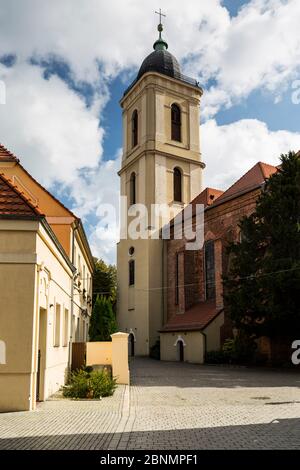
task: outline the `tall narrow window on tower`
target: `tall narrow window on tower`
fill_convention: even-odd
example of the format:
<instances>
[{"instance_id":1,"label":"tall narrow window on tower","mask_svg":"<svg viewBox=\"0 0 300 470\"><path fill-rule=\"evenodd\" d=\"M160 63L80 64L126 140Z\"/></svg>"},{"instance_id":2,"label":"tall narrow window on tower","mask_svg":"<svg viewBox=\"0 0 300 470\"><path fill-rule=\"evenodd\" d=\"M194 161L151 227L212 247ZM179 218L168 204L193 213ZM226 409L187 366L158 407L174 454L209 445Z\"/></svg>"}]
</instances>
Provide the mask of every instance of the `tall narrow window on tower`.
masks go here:
<instances>
[{"instance_id":1,"label":"tall narrow window on tower","mask_svg":"<svg viewBox=\"0 0 300 470\"><path fill-rule=\"evenodd\" d=\"M180 254L176 253L175 264L175 305L178 305L179 303L179 255Z\"/></svg>"},{"instance_id":2,"label":"tall narrow window on tower","mask_svg":"<svg viewBox=\"0 0 300 470\"><path fill-rule=\"evenodd\" d=\"M181 112L179 106L175 104L174 103L171 107L171 138L172 140L181 142Z\"/></svg>"},{"instance_id":3,"label":"tall narrow window on tower","mask_svg":"<svg viewBox=\"0 0 300 470\"><path fill-rule=\"evenodd\" d=\"M130 177L130 205L132 205L136 204L136 174L133 172Z\"/></svg>"},{"instance_id":4,"label":"tall narrow window on tower","mask_svg":"<svg viewBox=\"0 0 300 470\"><path fill-rule=\"evenodd\" d=\"M129 286L133 286L135 283L135 262L134 260L130 260L128 265L129 267Z\"/></svg>"},{"instance_id":5,"label":"tall narrow window on tower","mask_svg":"<svg viewBox=\"0 0 300 470\"><path fill-rule=\"evenodd\" d=\"M176 167L175 169L174 167L173 183L174 201L177 202L182 202L182 174L180 169Z\"/></svg>"},{"instance_id":6,"label":"tall narrow window on tower","mask_svg":"<svg viewBox=\"0 0 300 470\"><path fill-rule=\"evenodd\" d=\"M138 114L137 110L135 110L132 115L132 147L134 148L138 143Z\"/></svg>"},{"instance_id":7,"label":"tall narrow window on tower","mask_svg":"<svg viewBox=\"0 0 300 470\"><path fill-rule=\"evenodd\" d=\"M214 240L209 241L205 242L205 249L204 247L205 255L205 282L206 300L211 300L215 298L215 267L214 244Z\"/></svg>"}]
</instances>

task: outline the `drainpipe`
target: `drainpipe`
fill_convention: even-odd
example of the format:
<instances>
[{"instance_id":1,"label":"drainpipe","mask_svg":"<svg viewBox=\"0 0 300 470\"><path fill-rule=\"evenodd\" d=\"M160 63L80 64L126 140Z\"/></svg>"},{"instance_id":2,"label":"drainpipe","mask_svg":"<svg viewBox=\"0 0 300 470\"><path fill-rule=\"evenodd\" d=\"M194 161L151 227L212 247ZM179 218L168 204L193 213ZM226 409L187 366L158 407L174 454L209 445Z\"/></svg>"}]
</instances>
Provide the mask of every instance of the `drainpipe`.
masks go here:
<instances>
[{"instance_id":1,"label":"drainpipe","mask_svg":"<svg viewBox=\"0 0 300 470\"><path fill-rule=\"evenodd\" d=\"M165 321L165 293L164 284L165 278L164 280L165 272L164 268L165 260L164 261L165 243L163 237L162 240L162 287L162 326L164 325Z\"/></svg>"},{"instance_id":2,"label":"drainpipe","mask_svg":"<svg viewBox=\"0 0 300 470\"><path fill-rule=\"evenodd\" d=\"M204 355L203 360L204 358L204 362L205 364L205 360L207 349L207 336L201 329L201 334L203 335L204 339Z\"/></svg>"},{"instance_id":3,"label":"drainpipe","mask_svg":"<svg viewBox=\"0 0 300 470\"><path fill-rule=\"evenodd\" d=\"M76 273L72 273L71 288L71 319L70 328L69 349L69 373L71 370L72 357L72 353L73 327L72 329L73 322L74 302L74 274ZM75 227L73 228L72 237L72 248L71 261L73 265L74 267L75 265L75 261L74 257L75 249L75 233L78 229L78 222L76 219L75 223Z\"/></svg>"}]
</instances>

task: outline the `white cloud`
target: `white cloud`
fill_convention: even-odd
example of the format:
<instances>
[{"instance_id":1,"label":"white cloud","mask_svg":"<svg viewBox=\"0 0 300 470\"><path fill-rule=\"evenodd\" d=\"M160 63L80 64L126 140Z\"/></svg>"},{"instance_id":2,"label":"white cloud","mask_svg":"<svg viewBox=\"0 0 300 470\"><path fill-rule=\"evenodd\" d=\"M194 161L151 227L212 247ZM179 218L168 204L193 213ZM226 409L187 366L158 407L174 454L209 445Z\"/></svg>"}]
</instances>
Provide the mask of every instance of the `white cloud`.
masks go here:
<instances>
[{"instance_id":1,"label":"white cloud","mask_svg":"<svg viewBox=\"0 0 300 470\"><path fill-rule=\"evenodd\" d=\"M279 165L279 158L282 153L286 153L290 150L298 151L300 148L300 132L296 133L287 131L270 131L264 122L254 119L243 119L228 125L217 125L216 120L209 120L201 126L200 130L202 139L202 157L207 166L204 172L204 187L208 186L226 190L234 181L240 177L254 165L259 161L275 165Z\"/></svg>"},{"instance_id":2,"label":"white cloud","mask_svg":"<svg viewBox=\"0 0 300 470\"><path fill-rule=\"evenodd\" d=\"M165 34L171 50L184 64L184 72L198 76L205 85L208 79L214 79L216 84L204 97L203 103L207 105L206 116L214 115L221 106L246 97L255 89L263 87L272 92L277 100L281 90L288 86L299 70L300 58L300 37L298 33L300 10L300 0L253 0L244 5L236 17L231 18L226 8L222 6L221 0L190 0L182 7L182 0L164 0L162 7L167 13ZM76 80L84 79L97 86L99 75L98 65L101 64L103 75L117 74L121 70L138 66L147 53L151 52L152 44L157 35L155 31L157 22L153 4L145 0L112 0L108 2L93 0L86 2L79 0L23 0L0 0L0 54L9 52L16 53L21 61L33 56L43 58L54 55L59 56L69 64Z\"/></svg>"},{"instance_id":3,"label":"white cloud","mask_svg":"<svg viewBox=\"0 0 300 470\"><path fill-rule=\"evenodd\" d=\"M0 0L0 54L15 53L18 57L17 64L11 68L0 67L0 80L4 79L7 92L7 104L0 107L0 140L22 157L22 162L30 172L48 187L57 182L74 198L75 211L88 223L93 220L89 238L94 252L111 261L114 255L115 233L105 231L105 223L99 212L100 203L112 202L117 206L119 154L115 161L104 162L102 144L104 132L101 119L103 108L109 97L106 87L108 77L133 70L152 49L152 44L157 37L154 5L146 0L112 0L108 2L93 0L86 1L78 0ZM280 99L282 90L286 89L297 75L300 62L300 38L298 31L300 0L252 0L241 9L236 17L231 18L220 0L189 0L183 7L181 0L164 0L161 6L167 13L165 36L169 44L169 49L183 64L184 73L200 78L204 85L212 78L214 85L203 94L202 114L207 120L220 110L246 98L254 89L264 88L272 92L277 103ZM225 188L258 160L276 163L278 154L300 146L299 134L286 131L271 132L264 123L256 120L244 120L225 126L219 126L211 119L201 126L203 155L206 163L205 184ZM88 109L82 98L55 75L45 81L40 68L27 62L32 57L46 59L55 55L70 65L73 81L87 80L95 91L93 105Z\"/></svg>"},{"instance_id":4,"label":"white cloud","mask_svg":"<svg viewBox=\"0 0 300 470\"><path fill-rule=\"evenodd\" d=\"M74 212L84 220L90 233L91 246L94 254L103 257L108 261L114 261L116 234L107 234L99 209L102 204L109 203L118 208L118 178L117 173L120 163L120 151L116 154L116 159L111 161L103 161L102 143L104 131L99 125L99 115L107 99L106 95L98 96L91 108L87 108L82 98L73 91L59 77L53 76L48 80L43 79L42 69L25 63L21 63L12 68L0 67L0 79L4 80L7 91L6 105L0 106L0 141L16 154L29 172L48 188L56 184L59 197L64 193L74 200ZM94 215L93 227L88 227L88 217Z\"/></svg>"},{"instance_id":5,"label":"white cloud","mask_svg":"<svg viewBox=\"0 0 300 470\"><path fill-rule=\"evenodd\" d=\"M55 181L67 184L71 184L76 177L77 171L83 167L92 168L96 166L102 154L102 145L103 131L99 126L99 113L105 101L105 96L98 97L90 109L86 107L82 99L61 80L54 75L48 80L43 79L41 68L22 63L12 68L0 67L0 77L5 82L7 98L6 105L0 107L0 119L1 141L19 155L30 172L39 178L43 184L50 185Z\"/></svg>"}]
</instances>

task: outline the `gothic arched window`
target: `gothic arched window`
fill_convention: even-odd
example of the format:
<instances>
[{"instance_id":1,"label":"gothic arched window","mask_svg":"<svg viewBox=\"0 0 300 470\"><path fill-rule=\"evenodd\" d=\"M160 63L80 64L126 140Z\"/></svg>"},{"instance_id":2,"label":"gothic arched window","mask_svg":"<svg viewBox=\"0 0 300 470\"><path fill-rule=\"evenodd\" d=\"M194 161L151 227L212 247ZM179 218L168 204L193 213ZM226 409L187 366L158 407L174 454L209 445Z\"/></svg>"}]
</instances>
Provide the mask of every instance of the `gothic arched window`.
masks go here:
<instances>
[{"instance_id":1,"label":"gothic arched window","mask_svg":"<svg viewBox=\"0 0 300 470\"><path fill-rule=\"evenodd\" d=\"M181 112L179 106L175 104L174 103L171 107L171 139L177 141L181 142Z\"/></svg>"},{"instance_id":2,"label":"gothic arched window","mask_svg":"<svg viewBox=\"0 0 300 470\"><path fill-rule=\"evenodd\" d=\"M180 169L176 167L175 169L174 167L173 184L174 201L178 202L182 202L182 174Z\"/></svg>"},{"instance_id":3,"label":"gothic arched window","mask_svg":"<svg viewBox=\"0 0 300 470\"><path fill-rule=\"evenodd\" d=\"M130 177L130 205L132 205L136 204L136 174L133 172Z\"/></svg>"},{"instance_id":4,"label":"gothic arched window","mask_svg":"<svg viewBox=\"0 0 300 470\"><path fill-rule=\"evenodd\" d=\"M205 286L206 300L210 300L214 299L216 294L215 287L215 267L214 244L214 240L210 240L205 242L204 249L205 271Z\"/></svg>"},{"instance_id":5,"label":"gothic arched window","mask_svg":"<svg viewBox=\"0 0 300 470\"><path fill-rule=\"evenodd\" d=\"M132 147L134 148L138 143L138 114L137 110L135 110L132 115Z\"/></svg>"},{"instance_id":6,"label":"gothic arched window","mask_svg":"<svg viewBox=\"0 0 300 470\"><path fill-rule=\"evenodd\" d=\"M128 264L129 268L129 286L131 286L135 284L135 260L130 260Z\"/></svg>"}]
</instances>

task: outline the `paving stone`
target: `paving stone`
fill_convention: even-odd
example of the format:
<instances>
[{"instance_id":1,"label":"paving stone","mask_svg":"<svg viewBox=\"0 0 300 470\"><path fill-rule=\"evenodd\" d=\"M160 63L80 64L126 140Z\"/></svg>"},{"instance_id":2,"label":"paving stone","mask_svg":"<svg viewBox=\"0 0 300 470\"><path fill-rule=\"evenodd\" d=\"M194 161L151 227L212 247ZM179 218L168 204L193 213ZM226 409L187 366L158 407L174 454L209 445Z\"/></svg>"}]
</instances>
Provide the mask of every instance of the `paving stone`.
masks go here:
<instances>
[{"instance_id":1,"label":"paving stone","mask_svg":"<svg viewBox=\"0 0 300 470\"><path fill-rule=\"evenodd\" d=\"M267 369L228 368L161 362L144 358L135 358L131 363L131 387L119 386L113 396L99 401L61 399L56 396L44 403L39 404L35 412L0 413L0 449L162 449L291 449L300 448L300 373Z\"/></svg>"}]
</instances>

